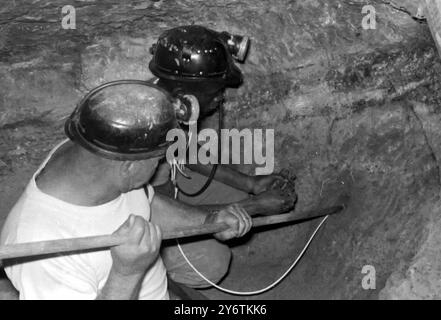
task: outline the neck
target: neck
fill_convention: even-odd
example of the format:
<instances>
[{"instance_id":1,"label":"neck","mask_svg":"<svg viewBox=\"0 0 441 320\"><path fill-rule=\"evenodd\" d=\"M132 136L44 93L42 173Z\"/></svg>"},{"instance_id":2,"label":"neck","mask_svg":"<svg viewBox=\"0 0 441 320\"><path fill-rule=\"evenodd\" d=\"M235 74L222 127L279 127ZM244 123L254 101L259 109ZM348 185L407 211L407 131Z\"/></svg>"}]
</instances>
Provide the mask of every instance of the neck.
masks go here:
<instances>
[{"instance_id":1,"label":"neck","mask_svg":"<svg viewBox=\"0 0 441 320\"><path fill-rule=\"evenodd\" d=\"M84 206L95 206L103 204L117 198L121 193L118 187L112 182L109 173L109 169L105 165L105 161L80 148L69 142L64 148L58 150L53 156L46 166L44 172L40 173L37 186L44 192L59 199L72 204Z\"/></svg>"}]
</instances>

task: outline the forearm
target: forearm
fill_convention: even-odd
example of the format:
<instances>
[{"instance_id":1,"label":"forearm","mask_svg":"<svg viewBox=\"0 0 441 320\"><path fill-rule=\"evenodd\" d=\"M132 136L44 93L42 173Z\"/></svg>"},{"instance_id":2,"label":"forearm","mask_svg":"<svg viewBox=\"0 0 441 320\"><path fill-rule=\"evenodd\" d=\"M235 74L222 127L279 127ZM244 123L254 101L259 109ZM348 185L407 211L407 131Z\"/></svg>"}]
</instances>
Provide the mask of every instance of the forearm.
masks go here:
<instances>
[{"instance_id":1,"label":"forearm","mask_svg":"<svg viewBox=\"0 0 441 320\"><path fill-rule=\"evenodd\" d=\"M143 276L142 274L130 275L123 275L115 271L113 267L112 267L108 278L103 288L97 297L97 300L133 300L137 299L140 287L142 282Z\"/></svg>"},{"instance_id":2,"label":"forearm","mask_svg":"<svg viewBox=\"0 0 441 320\"><path fill-rule=\"evenodd\" d=\"M250 197L240 201L236 202L234 202L242 206L250 216L254 216L262 214L267 214L267 210L263 207L260 201L257 201L250 196ZM197 207L204 210L205 210L209 212L218 211L224 209L229 205L234 204L232 203L227 203L223 204L213 204L201 205Z\"/></svg>"},{"instance_id":3,"label":"forearm","mask_svg":"<svg viewBox=\"0 0 441 320\"><path fill-rule=\"evenodd\" d=\"M249 193L251 192L252 188L250 176L224 165L218 165L216 171L214 178L217 181L221 182L234 188ZM210 165L204 165L198 164L192 165L190 164L186 166L191 170L198 173L208 177L210 174L213 166L209 164Z\"/></svg>"},{"instance_id":4,"label":"forearm","mask_svg":"<svg viewBox=\"0 0 441 320\"><path fill-rule=\"evenodd\" d=\"M151 222L159 226L163 229L167 229L168 230L180 227L195 226L203 224L207 216L210 212L205 209L179 202L167 196L157 193L156 193L151 206L152 211L151 218Z\"/></svg>"}]
</instances>

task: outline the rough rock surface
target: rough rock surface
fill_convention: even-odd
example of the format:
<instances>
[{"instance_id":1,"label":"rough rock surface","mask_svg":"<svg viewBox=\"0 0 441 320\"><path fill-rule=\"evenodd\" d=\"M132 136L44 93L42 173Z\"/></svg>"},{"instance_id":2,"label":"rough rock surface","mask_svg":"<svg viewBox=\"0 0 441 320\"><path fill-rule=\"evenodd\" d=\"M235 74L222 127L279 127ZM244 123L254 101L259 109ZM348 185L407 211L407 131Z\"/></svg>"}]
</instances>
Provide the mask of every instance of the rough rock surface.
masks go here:
<instances>
[{"instance_id":1,"label":"rough rock surface","mask_svg":"<svg viewBox=\"0 0 441 320\"><path fill-rule=\"evenodd\" d=\"M351 200L344 214L330 218L300 263L279 287L257 298L439 298L441 294L439 283L441 264L438 250L440 241L439 199L441 146L440 142L440 61L426 24L414 18L421 18L418 1L274 0L138 1L37 1L29 2L16 0L2 4L0 15L0 225L35 168L50 148L63 137L62 119L88 89L105 81L126 78L144 79L152 77L146 65L150 58L149 47L161 32L175 25L197 23L220 30L249 35L252 39L252 48L246 64L241 66L247 80L242 88L228 92L226 127L274 128L276 136L275 155L277 169L288 167L297 173L299 194L298 211L327 205L343 194L350 194ZM261 288L281 274L295 258L317 223L309 223L256 234L248 241L237 243L231 272L222 285L239 290ZM77 30L61 29L61 7L67 3L77 8ZM361 26L362 6L374 5L377 13L377 30L364 30ZM361 285L363 265L374 265L377 277L376 290L364 290ZM205 292L212 298L226 297L215 290ZM242 169L251 172L249 166Z\"/></svg>"}]
</instances>

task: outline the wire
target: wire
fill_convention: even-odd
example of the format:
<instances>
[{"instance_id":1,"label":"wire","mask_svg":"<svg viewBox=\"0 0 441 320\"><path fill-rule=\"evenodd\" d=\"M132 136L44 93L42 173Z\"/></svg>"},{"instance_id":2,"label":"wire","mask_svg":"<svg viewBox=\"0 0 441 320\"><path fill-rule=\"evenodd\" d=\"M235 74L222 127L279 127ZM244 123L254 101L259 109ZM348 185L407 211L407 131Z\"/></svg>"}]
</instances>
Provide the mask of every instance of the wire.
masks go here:
<instances>
[{"instance_id":1,"label":"wire","mask_svg":"<svg viewBox=\"0 0 441 320\"><path fill-rule=\"evenodd\" d=\"M285 279L286 277L298 263L308 248L310 244L326 220L328 219L329 215L326 215L316 228L302 250L299 254L296 259L284 274L271 284L262 289L254 291L246 291L244 292L236 291L224 288L214 283L203 275L191 262L183 251L178 239L176 239L177 245L180 252L192 270L213 287L223 292L235 295L242 296L259 295L272 289ZM178 171L185 175L181 170L183 169L183 164L178 163L175 158L171 164L172 169L171 172L171 178L175 186L175 200L177 197L179 192L187 196L193 197L199 195L205 191L211 183L216 172L217 164L213 165L210 175L203 187L197 192L189 194L182 190L177 184L176 179L176 175ZM220 133L222 117L222 106L219 111L219 133ZM219 148L219 156L220 154L220 146Z\"/></svg>"},{"instance_id":2,"label":"wire","mask_svg":"<svg viewBox=\"0 0 441 320\"><path fill-rule=\"evenodd\" d=\"M249 291L241 292L227 289L219 286L214 283L208 279L200 272L199 272L189 260L185 254L181 246L180 245L178 239L177 241L178 248L185 260L196 273L203 279L212 286L217 289L224 292L234 295L244 296L253 295L258 295L270 290L279 284L291 271L297 264L308 248L310 244L326 220L328 219L329 215L324 217L317 227L296 259L293 263L283 275L278 279L274 282L268 286L260 290L253 291Z\"/></svg>"},{"instance_id":3,"label":"wire","mask_svg":"<svg viewBox=\"0 0 441 320\"><path fill-rule=\"evenodd\" d=\"M218 164L214 163L209 176L204 185L197 191L193 193L188 193L178 186L177 181L175 185L179 192L186 196L191 197L195 197L201 194L206 191L206 190L210 185L214 178L215 174L216 173ZM218 118L219 123L218 128L218 158L220 157L221 153L221 138L220 140L221 135L221 133L223 113L222 105L220 105L219 110Z\"/></svg>"}]
</instances>

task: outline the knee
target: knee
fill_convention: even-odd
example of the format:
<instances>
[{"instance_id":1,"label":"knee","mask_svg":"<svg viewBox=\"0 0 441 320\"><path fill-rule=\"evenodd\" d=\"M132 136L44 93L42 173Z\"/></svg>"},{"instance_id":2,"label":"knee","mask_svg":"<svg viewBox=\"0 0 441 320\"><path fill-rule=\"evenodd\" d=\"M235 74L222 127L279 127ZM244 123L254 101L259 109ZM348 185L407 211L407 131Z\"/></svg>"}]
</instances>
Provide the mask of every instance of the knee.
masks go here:
<instances>
[{"instance_id":1,"label":"knee","mask_svg":"<svg viewBox=\"0 0 441 320\"><path fill-rule=\"evenodd\" d=\"M231 260L231 251L229 247L216 241L213 241L208 245L204 247L205 263L205 267L198 269L207 279L216 284L224 278L228 272ZM193 283L193 287L200 288L209 287L210 285L205 280L198 276L197 275L198 280Z\"/></svg>"},{"instance_id":2,"label":"knee","mask_svg":"<svg viewBox=\"0 0 441 320\"><path fill-rule=\"evenodd\" d=\"M217 243L212 248L208 248L211 252L212 259L207 278L213 282L218 283L228 272L229 267L231 260L231 252L230 248L226 245L222 244L218 242L214 242ZM207 256L211 256L208 253Z\"/></svg>"}]
</instances>

